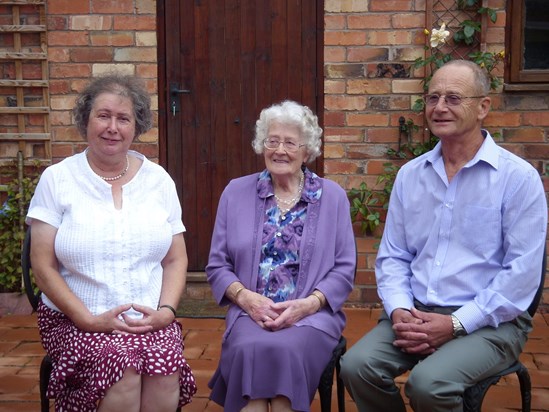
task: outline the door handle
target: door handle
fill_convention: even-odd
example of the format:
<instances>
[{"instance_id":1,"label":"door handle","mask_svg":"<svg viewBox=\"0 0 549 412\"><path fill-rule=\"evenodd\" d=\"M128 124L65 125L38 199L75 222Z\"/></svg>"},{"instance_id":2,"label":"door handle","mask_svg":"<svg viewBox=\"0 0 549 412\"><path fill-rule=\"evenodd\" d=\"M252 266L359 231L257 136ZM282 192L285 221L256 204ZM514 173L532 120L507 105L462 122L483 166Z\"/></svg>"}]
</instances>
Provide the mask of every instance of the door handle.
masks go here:
<instances>
[{"instance_id":1,"label":"door handle","mask_svg":"<svg viewBox=\"0 0 549 412\"><path fill-rule=\"evenodd\" d=\"M188 89L179 89L179 87L177 83L170 83L169 91L170 95L170 107L173 116L181 110L180 105L180 100L178 95L181 94L189 94L192 92Z\"/></svg>"}]
</instances>

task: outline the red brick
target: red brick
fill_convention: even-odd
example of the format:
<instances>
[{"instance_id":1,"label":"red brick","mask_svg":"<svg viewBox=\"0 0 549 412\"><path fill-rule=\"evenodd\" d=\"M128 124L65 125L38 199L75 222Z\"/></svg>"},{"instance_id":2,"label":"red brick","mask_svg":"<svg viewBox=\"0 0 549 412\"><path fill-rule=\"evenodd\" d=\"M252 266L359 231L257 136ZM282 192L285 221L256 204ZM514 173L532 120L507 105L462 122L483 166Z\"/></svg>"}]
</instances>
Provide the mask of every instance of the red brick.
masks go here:
<instances>
[{"instance_id":1,"label":"red brick","mask_svg":"<svg viewBox=\"0 0 549 412\"><path fill-rule=\"evenodd\" d=\"M325 47L324 50L324 61L326 62L335 63L346 62L347 60L347 51L345 48L337 46L338 47Z\"/></svg>"},{"instance_id":2,"label":"red brick","mask_svg":"<svg viewBox=\"0 0 549 412\"><path fill-rule=\"evenodd\" d=\"M412 29L416 30L423 27L425 23L425 13L415 13L411 14L405 13L396 13L392 14L391 25L394 29Z\"/></svg>"},{"instance_id":3,"label":"red brick","mask_svg":"<svg viewBox=\"0 0 549 412\"><path fill-rule=\"evenodd\" d=\"M524 113L523 116L523 125L534 126L549 126L549 111L542 112L538 112Z\"/></svg>"},{"instance_id":4,"label":"red brick","mask_svg":"<svg viewBox=\"0 0 549 412\"><path fill-rule=\"evenodd\" d=\"M348 18L348 29L363 29L367 30L380 29L386 29L391 27L391 14L359 14L355 15L351 14Z\"/></svg>"},{"instance_id":5,"label":"red brick","mask_svg":"<svg viewBox=\"0 0 549 412\"><path fill-rule=\"evenodd\" d=\"M342 161L336 160L328 159L324 162L325 166L324 171L328 174L352 174L356 173L360 171L360 166L356 162L348 161Z\"/></svg>"},{"instance_id":6,"label":"red brick","mask_svg":"<svg viewBox=\"0 0 549 412\"><path fill-rule=\"evenodd\" d=\"M48 14L87 14L90 12L89 1L62 0L47 0L47 8Z\"/></svg>"},{"instance_id":7,"label":"red brick","mask_svg":"<svg viewBox=\"0 0 549 412\"><path fill-rule=\"evenodd\" d=\"M520 128L508 129L503 129L503 139L508 142L544 142L545 133L544 129L540 128L524 128Z\"/></svg>"},{"instance_id":8,"label":"red brick","mask_svg":"<svg viewBox=\"0 0 549 412\"><path fill-rule=\"evenodd\" d=\"M80 77L89 78L91 74L91 65L87 64L72 64L69 63L65 64L55 64L51 65L50 72L50 78L65 78Z\"/></svg>"},{"instance_id":9,"label":"red brick","mask_svg":"<svg viewBox=\"0 0 549 412\"><path fill-rule=\"evenodd\" d=\"M51 15L47 15L46 26L47 24L47 29L50 31L55 31L66 30L68 27L68 17Z\"/></svg>"},{"instance_id":10,"label":"red brick","mask_svg":"<svg viewBox=\"0 0 549 412\"><path fill-rule=\"evenodd\" d=\"M134 0L91 0L92 13L103 14L111 14L130 13L134 12L133 8L134 4Z\"/></svg>"},{"instance_id":11,"label":"red brick","mask_svg":"<svg viewBox=\"0 0 549 412\"><path fill-rule=\"evenodd\" d=\"M324 115L324 121L325 125L334 126L345 126L345 114L342 112L326 112Z\"/></svg>"},{"instance_id":12,"label":"red brick","mask_svg":"<svg viewBox=\"0 0 549 412\"><path fill-rule=\"evenodd\" d=\"M150 31L156 30L156 16L143 15L139 16L114 16L114 29L117 30L127 31L127 30Z\"/></svg>"},{"instance_id":13,"label":"red brick","mask_svg":"<svg viewBox=\"0 0 549 412\"><path fill-rule=\"evenodd\" d=\"M363 31L351 31L343 32L325 32L324 36L324 40L326 45L362 45L366 44L366 33Z\"/></svg>"},{"instance_id":14,"label":"red brick","mask_svg":"<svg viewBox=\"0 0 549 412\"><path fill-rule=\"evenodd\" d=\"M325 30L335 30L340 29L340 30L345 28L346 20L345 16L343 15L325 15L324 18L324 26Z\"/></svg>"},{"instance_id":15,"label":"red brick","mask_svg":"<svg viewBox=\"0 0 549 412\"><path fill-rule=\"evenodd\" d=\"M374 114L376 113L368 114L357 114L350 112L352 113L347 114L347 124L350 126L365 126L369 127L376 126L387 126L389 121L388 115L384 114Z\"/></svg>"},{"instance_id":16,"label":"red brick","mask_svg":"<svg viewBox=\"0 0 549 412\"><path fill-rule=\"evenodd\" d=\"M130 32L94 32L90 34L90 44L96 46L118 46L118 47L134 45L135 39L134 33Z\"/></svg>"},{"instance_id":17,"label":"red brick","mask_svg":"<svg viewBox=\"0 0 549 412\"><path fill-rule=\"evenodd\" d=\"M372 12L385 11L395 12L400 11L413 11L413 2L410 0L370 0L370 6L369 10Z\"/></svg>"},{"instance_id":18,"label":"red brick","mask_svg":"<svg viewBox=\"0 0 549 412\"><path fill-rule=\"evenodd\" d=\"M347 56L349 62L357 62L380 61L387 61L389 56L389 47L375 47L365 46L363 47L352 47L348 48Z\"/></svg>"},{"instance_id":19,"label":"red brick","mask_svg":"<svg viewBox=\"0 0 549 412\"><path fill-rule=\"evenodd\" d=\"M108 62L112 61L113 57L113 51L111 48L99 47L86 47L84 48L72 48L70 52L70 56L72 61L77 63L82 62Z\"/></svg>"},{"instance_id":20,"label":"red brick","mask_svg":"<svg viewBox=\"0 0 549 412\"><path fill-rule=\"evenodd\" d=\"M88 33L81 31L74 31L68 32L58 31L48 32L48 42L49 46L79 46L88 45L89 36Z\"/></svg>"},{"instance_id":21,"label":"red brick","mask_svg":"<svg viewBox=\"0 0 549 412\"><path fill-rule=\"evenodd\" d=\"M366 106L366 98L363 96L336 95L335 95L329 95L325 97L325 108L328 110L350 110L357 111L364 110Z\"/></svg>"},{"instance_id":22,"label":"red brick","mask_svg":"<svg viewBox=\"0 0 549 412\"><path fill-rule=\"evenodd\" d=\"M330 127L327 125L324 131L325 141L352 142L362 142L364 134L363 130L358 128L344 127L337 128L335 127Z\"/></svg>"}]
</instances>

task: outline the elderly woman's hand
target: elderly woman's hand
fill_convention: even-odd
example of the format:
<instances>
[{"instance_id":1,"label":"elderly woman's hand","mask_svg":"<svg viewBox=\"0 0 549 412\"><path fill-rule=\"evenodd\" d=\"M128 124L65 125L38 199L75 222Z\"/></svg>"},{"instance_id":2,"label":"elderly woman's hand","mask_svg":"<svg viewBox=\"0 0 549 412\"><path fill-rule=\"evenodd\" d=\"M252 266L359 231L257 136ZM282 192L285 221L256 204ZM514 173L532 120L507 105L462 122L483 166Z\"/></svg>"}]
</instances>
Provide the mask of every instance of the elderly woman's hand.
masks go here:
<instances>
[{"instance_id":1,"label":"elderly woman's hand","mask_svg":"<svg viewBox=\"0 0 549 412\"><path fill-rule=\"evenodd\" d=\"M275 319L270 319L265 322L266 327L274 331L289 327L293 325L303 318L313 313L316 313L319 308L317 298L309 296L310 297L281 302L273 304L272 308L278 312L279 316Z\"/></svg>"},{"instance_id":2,"label":"elderly woman's hand","mask_svg":"<svg viewBox=\"0 0 549 412\"><path fill-rule=\"evenodd\" d=\"M273 309L274 302L270 299L258 293L252 291L248 289L244 289L239 294L236 302L257 324L263 328L265 328L265 322L277 319L279 315L277 311Z\"/></svg>"}]
</instances>

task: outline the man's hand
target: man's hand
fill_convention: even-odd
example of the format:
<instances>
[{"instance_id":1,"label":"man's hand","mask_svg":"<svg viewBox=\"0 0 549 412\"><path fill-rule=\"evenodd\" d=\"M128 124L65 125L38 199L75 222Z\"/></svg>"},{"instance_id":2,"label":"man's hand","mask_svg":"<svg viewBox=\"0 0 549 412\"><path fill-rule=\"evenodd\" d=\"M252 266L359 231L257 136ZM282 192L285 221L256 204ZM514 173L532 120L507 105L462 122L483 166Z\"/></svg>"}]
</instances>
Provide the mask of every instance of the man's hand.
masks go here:
<instances>
[{"instance_id":1,"label":"man's hand","mask_svg":"<svg viewBox=\"0 0 549 412\"><path fill-rule=\"evenodd\" d=\"M392 315L393 323L393 328L396 338L393 344L401 349L406 353L422 355L427 355L432 353L438 348L453 338L453 328L450 315L445 315L427 312L423 312L416 309L412 308L408 315L402 313L407 311L400 309L395 310Z\"/></svg>"}]
</instances>

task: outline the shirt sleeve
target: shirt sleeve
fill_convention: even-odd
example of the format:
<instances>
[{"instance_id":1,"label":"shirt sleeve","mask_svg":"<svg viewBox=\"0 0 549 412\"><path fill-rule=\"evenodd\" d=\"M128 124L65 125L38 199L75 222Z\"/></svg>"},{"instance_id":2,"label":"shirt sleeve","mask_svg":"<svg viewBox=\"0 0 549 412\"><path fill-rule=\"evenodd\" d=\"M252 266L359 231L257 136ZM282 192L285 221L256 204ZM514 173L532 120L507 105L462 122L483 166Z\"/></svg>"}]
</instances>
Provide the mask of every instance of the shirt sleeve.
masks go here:
<instances>
[{"instance_id":1,"label":"shirt sleeve","mask_svg":"<svg viewBox=\"0 0 549 412\"><path fill-rule=\"evenodd\" d=\"M469 333L485 326L497 327L500 323L510 321L514 319L526 310L531 303L541 280L543 253L546 240L547 214L547 204L542 182L537 172L532 168L529 172L517 177L518 173L513 174L511 182L514 186L504 200L502 207L503 248L504 254L501 269L493 278L489 285L478 292L473 301L467 303L457 310L455 314Z\"/></svg>"},{"instance_id":2,"label":"shirt sleeve","mask_svg":"<svg viewBox=\"0 0 549 412\"><path fill-rule=\"evenodd\" d=\"M49 224L57 228L60 226L63 215L63 211L58 201L57 202L58 197L56 194L56 174L55 169L51 167L45 169L40 178L30 203L28 212L26 218L26 223L31 225L34 218Z\"/></svg>"},{"instance_id":3,"label":"shirt sleeve","mask_svg":"<svg viewBox=\"0 0 549 412\"><path fill-rule=\"evenodd\" d=\"M391 195L390 202L383 235L376 260L376 277L378 293L389 316L396 308L412 309L414 299L410 284L412 273L410 266L414 256L409 252L406 243L404 224L406 224L401 195L402 186L400 173L396 178Z\"/></svg>"}]
</instances>

